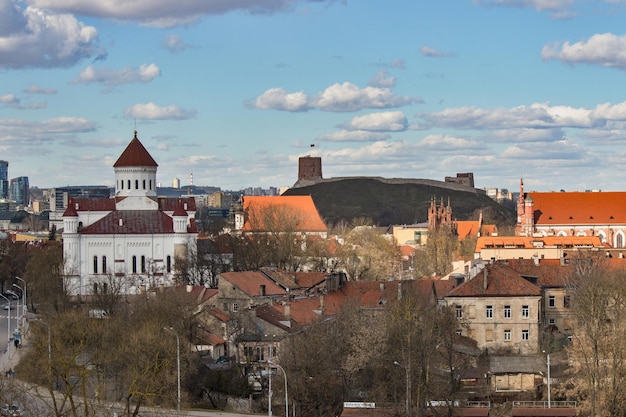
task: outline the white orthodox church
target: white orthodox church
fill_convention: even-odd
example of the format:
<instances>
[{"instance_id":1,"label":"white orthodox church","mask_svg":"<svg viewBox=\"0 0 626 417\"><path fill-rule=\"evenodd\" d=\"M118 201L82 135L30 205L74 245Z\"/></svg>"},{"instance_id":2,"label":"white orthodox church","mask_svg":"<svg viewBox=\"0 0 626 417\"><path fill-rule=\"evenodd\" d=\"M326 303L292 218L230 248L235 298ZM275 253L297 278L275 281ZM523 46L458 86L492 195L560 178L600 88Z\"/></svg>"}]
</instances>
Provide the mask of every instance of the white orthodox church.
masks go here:
<instances>
[{"instance_id":1,"label":"white orthodox church","mask_svg":"<svg viewBox=\"0 0 626 417\"><path fill-rule=\"evenodd\" d=\"M195 219L195 200L191 198L166 198L156 196L156 175L158 165L139 140L135 130L133 138L113 166L115 174L115 196L107 199L71 199L63 215L63 249L66 289L70 295L80 296L111 291L128 294L138 293L162 286L175 285L176 261L186 260L191 253L195 253L197 234Z\"/></svg>"}]
</instances>

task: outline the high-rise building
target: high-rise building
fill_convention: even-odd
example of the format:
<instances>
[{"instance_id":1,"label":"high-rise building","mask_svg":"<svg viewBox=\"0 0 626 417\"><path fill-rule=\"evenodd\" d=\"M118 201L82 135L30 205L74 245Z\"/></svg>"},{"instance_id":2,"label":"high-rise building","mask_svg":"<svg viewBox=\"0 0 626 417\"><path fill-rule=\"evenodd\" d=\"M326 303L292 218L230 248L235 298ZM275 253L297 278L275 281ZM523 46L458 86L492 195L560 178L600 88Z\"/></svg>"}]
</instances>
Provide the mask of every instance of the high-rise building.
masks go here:
<instances>
[{"instance_id":1,"label":"high-rise building","mask_svg":"<svg viewBox=\"0 0 626 417\"><path fill-rule=\"evenodd\" d=\"M30 204L29 195L29 181L27 176L23 176L21 177L17 177L10 180L9 192L10 198L16 202L16 205L26 207Z\"/></svg>"},{"instance_id":2,"label":"high-rise building","mask_svg":"<svg viewBox=\"0 0 626 417\"><path fill-rule=\"evenodd\" d=\"M9 161L0 160L0 199L7 199L9 196L9 190L8 171Z\"/></svg>"}]
</instances>

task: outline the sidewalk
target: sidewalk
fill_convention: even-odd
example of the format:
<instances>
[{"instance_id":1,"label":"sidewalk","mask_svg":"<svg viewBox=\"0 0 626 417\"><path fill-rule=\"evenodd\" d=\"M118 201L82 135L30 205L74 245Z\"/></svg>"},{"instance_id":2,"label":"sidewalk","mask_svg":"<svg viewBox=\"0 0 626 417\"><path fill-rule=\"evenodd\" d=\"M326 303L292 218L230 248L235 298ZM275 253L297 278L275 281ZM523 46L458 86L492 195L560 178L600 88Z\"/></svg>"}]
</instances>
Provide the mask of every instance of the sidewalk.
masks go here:
<instances>
[{"instance_id":1,"label":"sidewalk","mask_svg":"<svg viewBox=\"0 0 626 417\"><path fill-rule=\"evenodd\" d=\"M22 320L23 325L19 327L21 334L21 344L19 348L15 348L13 341L13 336L11 333L11 341L7 347L6 351L2 352L0 350L0 373L1 371L0 377L4 377L4 372L9 369L15 369L15 367L19 362L21 358L23 350L26 346L29 327L29 323L27 319Z\"/></svg>"}]
</instances>

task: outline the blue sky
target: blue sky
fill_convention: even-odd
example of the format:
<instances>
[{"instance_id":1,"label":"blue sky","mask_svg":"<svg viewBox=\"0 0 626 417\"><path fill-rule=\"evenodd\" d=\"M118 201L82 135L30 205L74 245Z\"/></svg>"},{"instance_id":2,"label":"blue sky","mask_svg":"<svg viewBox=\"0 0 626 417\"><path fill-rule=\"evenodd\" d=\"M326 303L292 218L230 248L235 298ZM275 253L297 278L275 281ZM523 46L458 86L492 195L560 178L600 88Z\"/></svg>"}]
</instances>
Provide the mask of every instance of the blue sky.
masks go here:
<instances>
[{"instance_id":1,"label":"blue sky","mask_svg":"<svg viewBox=\"0 0 626 417\"><path fill-rule=\"evenodd\" d=\"M0 159L9 160L10 177L29 176L31 185L43 188L68 185L114 184L113 164L132 137L134 130L159 164L158 181L168 187L175 176L188 185L191 172L195 185L212 185L235 190L250 186L289 186L297 180L297 158L306 155L322 156L324 177L371 175L386 177L443 179L459 172L474 172L476 186L517 189L522 176L527 190L626 190L626 71L626 0L359 0L156 0L133 2L125 0L0 0Z\"/></svg>"}]
</instances>

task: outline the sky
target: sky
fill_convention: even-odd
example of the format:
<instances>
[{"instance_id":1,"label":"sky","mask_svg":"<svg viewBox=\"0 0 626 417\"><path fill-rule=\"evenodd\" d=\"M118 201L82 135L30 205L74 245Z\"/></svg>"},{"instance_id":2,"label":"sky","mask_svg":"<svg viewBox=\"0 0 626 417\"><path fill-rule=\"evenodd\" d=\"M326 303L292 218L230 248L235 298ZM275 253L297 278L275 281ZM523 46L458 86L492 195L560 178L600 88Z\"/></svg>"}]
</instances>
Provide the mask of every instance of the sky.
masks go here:
<instances>
[{"instance_id":1,"label":"sky","mask_svg":"<svg viewBox=\"0 0 626 417\"><path fill-rule=\"evenodd\" d=\"M473 171L476 188L495 187L517 191L522 177L526 191L626 191L626 0L126 0L0 0L0 159L9 161L9 177L29 176L30 186L45 188L73 185L114 185L113 164L137 131L140 140L158 163L157 181L167 187L178 177L183 184L217 186L229 191L247 187L292 186L297 180L299 156L321 156L324 178L351 176L439 179Z\"/></svg>"}]
</instances>

